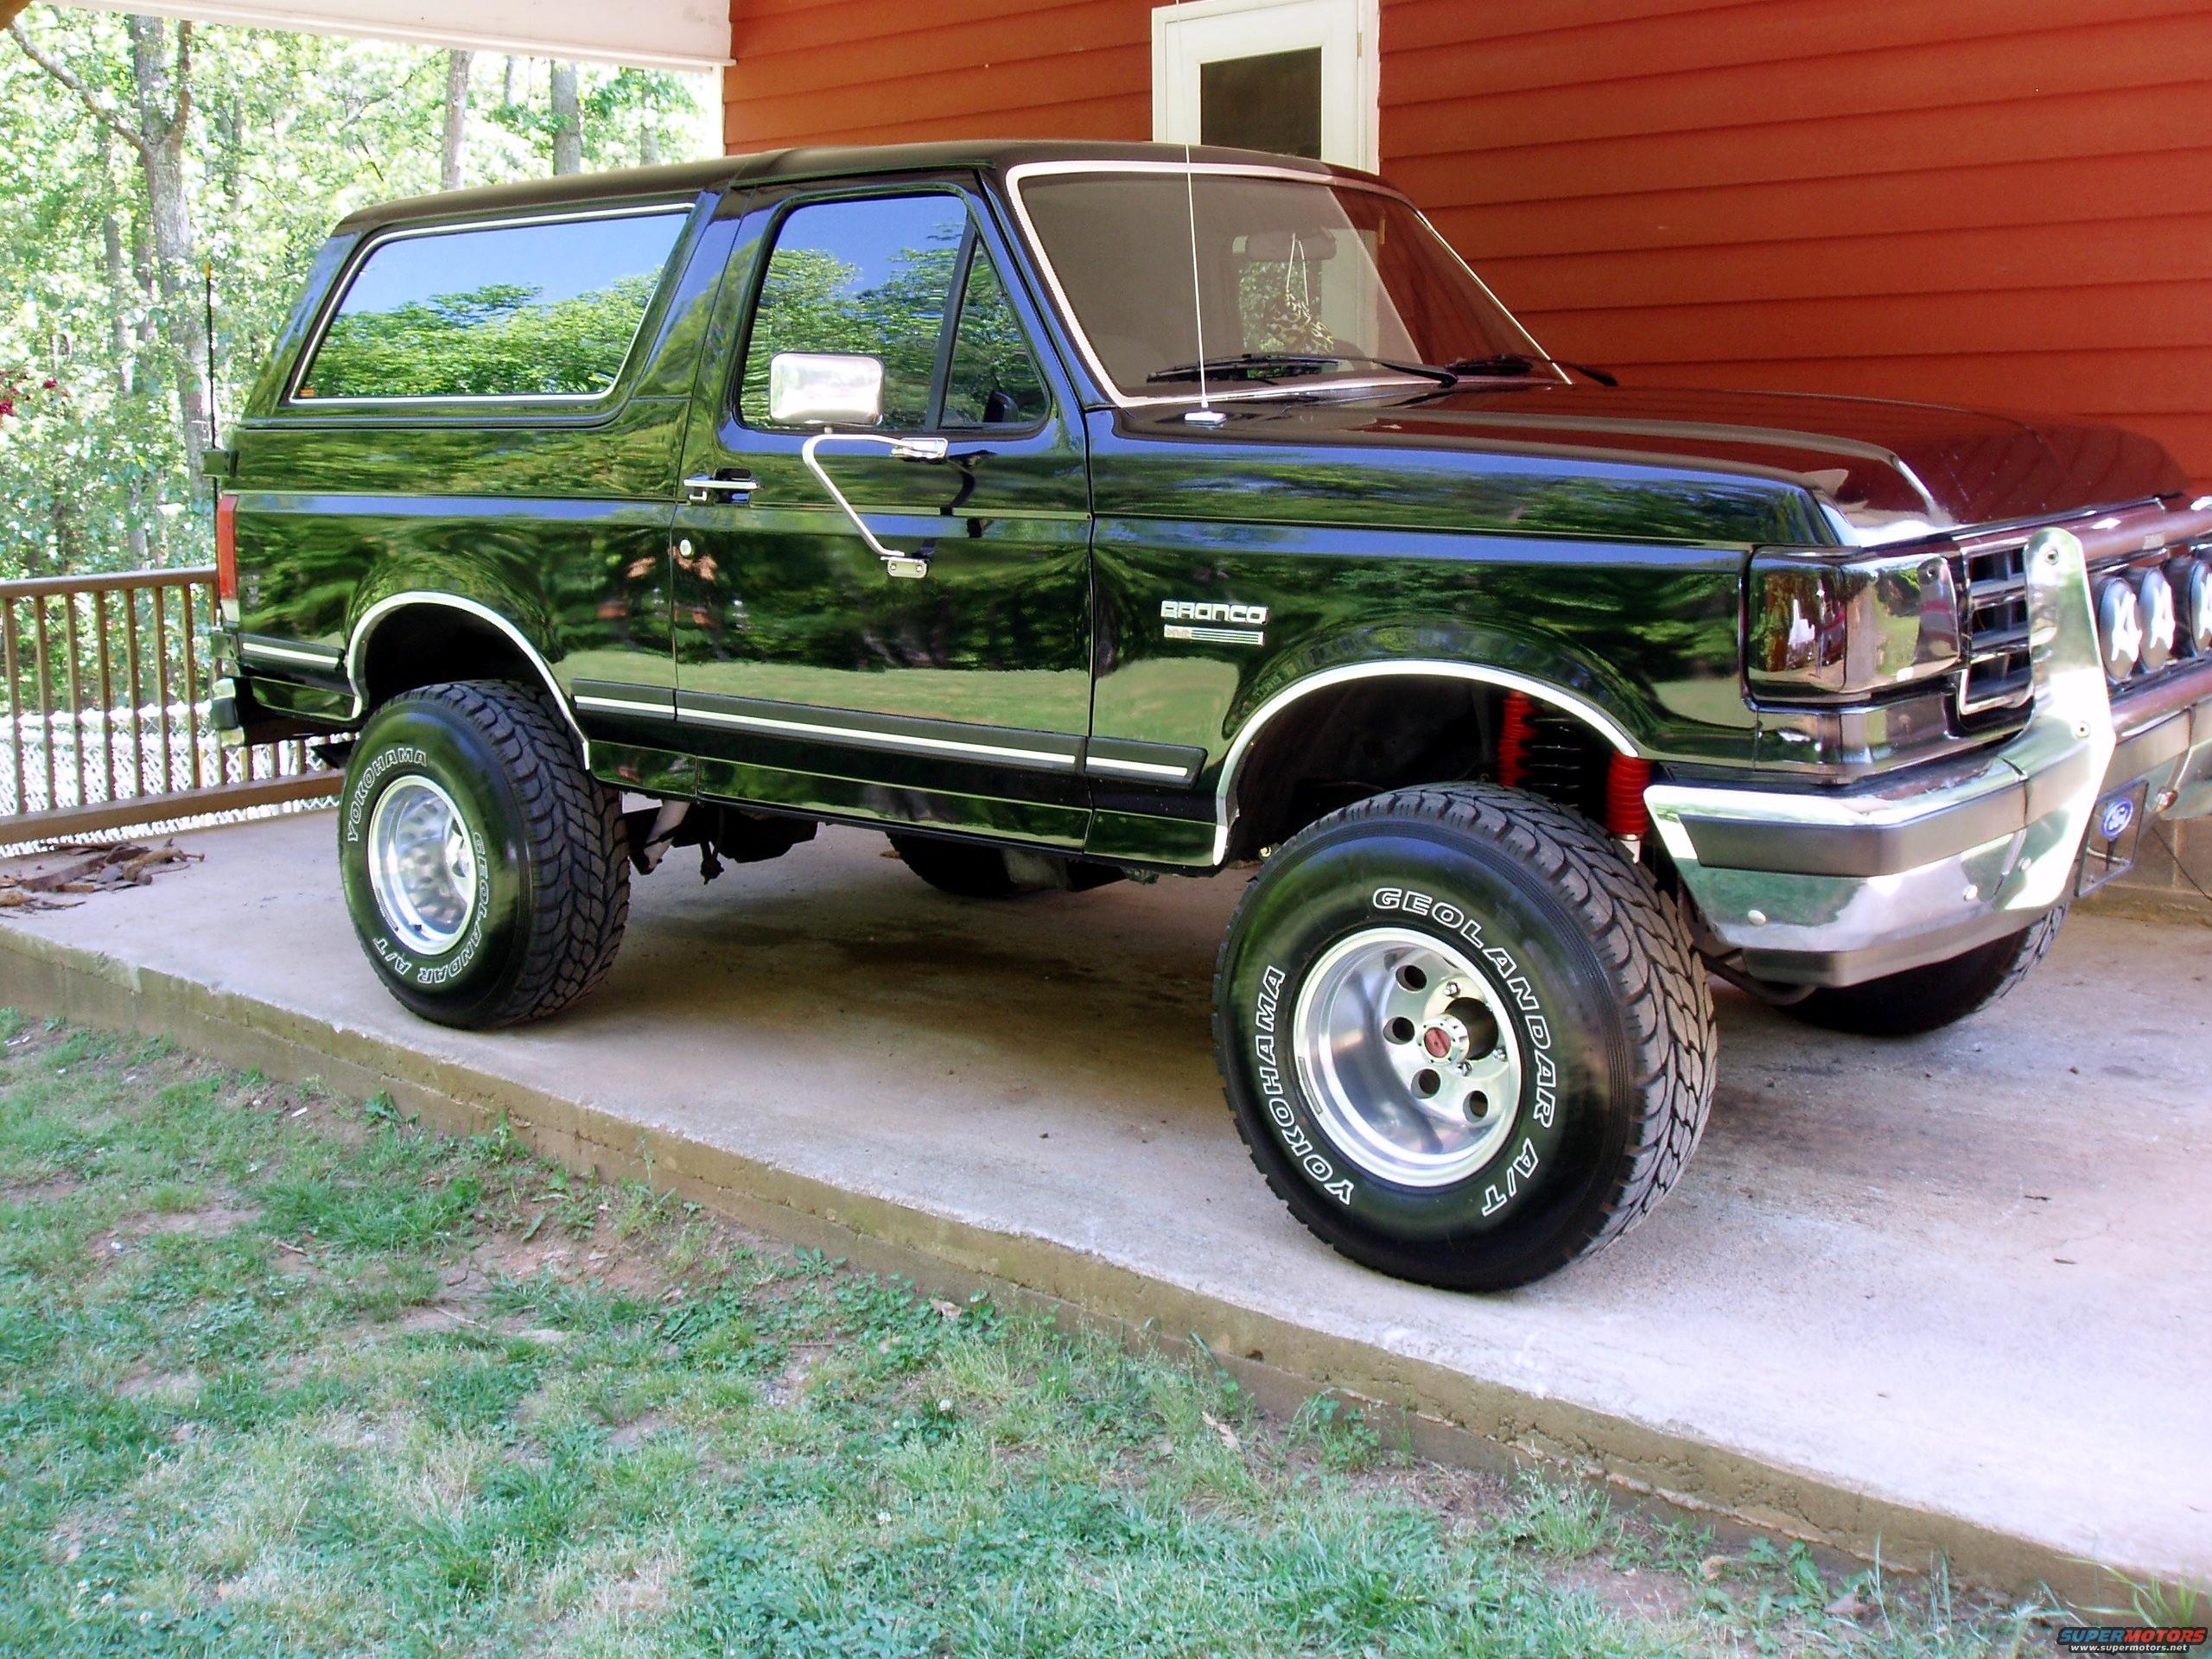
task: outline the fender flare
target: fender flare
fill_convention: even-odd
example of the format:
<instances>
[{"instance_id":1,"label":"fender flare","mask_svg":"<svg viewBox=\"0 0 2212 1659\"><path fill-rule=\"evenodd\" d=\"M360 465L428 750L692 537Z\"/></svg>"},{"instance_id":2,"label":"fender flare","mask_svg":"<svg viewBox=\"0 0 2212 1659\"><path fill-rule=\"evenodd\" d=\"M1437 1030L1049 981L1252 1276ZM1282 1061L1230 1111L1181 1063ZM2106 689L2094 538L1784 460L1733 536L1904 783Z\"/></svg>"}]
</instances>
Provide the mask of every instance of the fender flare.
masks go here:
<instances>
[{"instance_id":1,"label":"fender flare","mask_svg":"<svg viewBox=\"0 0 2212 1659\"><path fill-rule=\"evenodd\" d=\"M1631 737L1615 718L1586 697L1548 682L1515 671L1460 661L1437 659L1392 659L1343 664L1304 676L1268 696L1240 727L1222 762L1216 787L1213 861L1217 867L1225 861L1234 822L1236 783L1244 756L1268 721L1309 693L1361 680L1393 677L1439 678L1477 683L1522 693L1578 716L1621 753L1633 757L1640 753Z\"/></svg>"},{"instance_id":2,"label":"fender flare","mask_svg":"<svg viewBox=\"0 0 2212 1659\"><path fill-rule=\"evenodd\" d=\"M385 595L362 612L353 621L343 658L343 666L354 702L348 720L359 721L366 712L367 693L360 671L366 645L378 627L389 616L412 607L437 607L461 611L497 630L512 644L534 667L559 713L580 743L586 770L591 767L591 745L542 651L511 620L485 604L449 593L433 590L405 590Z\"/></svg>"}]
</instances>

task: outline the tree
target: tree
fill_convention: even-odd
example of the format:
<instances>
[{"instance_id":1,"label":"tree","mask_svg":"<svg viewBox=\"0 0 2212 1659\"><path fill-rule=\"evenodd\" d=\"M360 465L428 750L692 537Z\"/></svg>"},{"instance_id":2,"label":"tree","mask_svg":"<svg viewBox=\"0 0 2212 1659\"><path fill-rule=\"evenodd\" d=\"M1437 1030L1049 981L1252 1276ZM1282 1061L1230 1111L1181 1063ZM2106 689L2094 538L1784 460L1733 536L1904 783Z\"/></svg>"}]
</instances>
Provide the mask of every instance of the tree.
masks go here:
<instances>
[{"instance_id":1,"label":"tree","mask_svg":"<svg viewBox=\"0 0 2212 1659\"><path fill-rule=\"evenodd\" d=\"M129 143L138 154L146 182L156 279L161 291L162 334L173 342L188 472L196 479L201 473L208 427L209 350L186 184L184 152L192 102L193 24L188 20L175 26L173 53L169 25L162 19L135 15L128 18L136 119L111 107L94 93L79 73L36 47L18 20L9 29L22 49L41 69L73 92L94 118Z\"/></svg>"},{"instance_id":2,"label":"tree","mask_svg":"<svg viewBox=\"0 0 2212 1659\"><path fill-rule=\"evenodd\" d=\"M555 61L550 67L550 115L554 174L558 176L582 171L583 142L576 67L574 63Z\"/></svg>"},{"instance_id":3,"label":"tree","mask_svg":"<svg viewBox=\"0 0 2212 1659\"><path fill-rule=\"evenodd\" d=\"M206 562L211 553L212 503L187 448L187 402L196 423L211 403L226 422L239 413L298 297L302 279L338 219L365 203L436 190L445 177L448 97L454 77L448 52L375 41L202 24L190 31L188 73L178 86L178 29L109 12L31 6L22 32L77 85L51 73L6 35L8 0L0 3L0 385L19 392L0 399L0 576L73 573ZM709 154L717 144L709 88L699 78L587 67L577 71L584 167L626 166L645 153ZM458 147L463 179L471 185L543 176L548 168L550 85L541 60L519 60L510 99L502 98L502 74L473 73L465 85ZM149 33L159 42L168 82L154 100L156 116L175 118L181 91L190 96L177 149L189 251L163 260L144 155L125 126L145 137L137 52ZM204 270L214 268L215 340L205 345Z\"/></svg>"},{"instance_id":4,"label":"tree","mask_svg":"<svg viewBox=\"0 0 2212 1659\"><path fill-rule=\"evenodd\" d=\"M467 101L473 53L456 49L448 53L446 99L444 106L441 190L449 191L460 188L464 180Z\"/></svg>"}]
</instances>

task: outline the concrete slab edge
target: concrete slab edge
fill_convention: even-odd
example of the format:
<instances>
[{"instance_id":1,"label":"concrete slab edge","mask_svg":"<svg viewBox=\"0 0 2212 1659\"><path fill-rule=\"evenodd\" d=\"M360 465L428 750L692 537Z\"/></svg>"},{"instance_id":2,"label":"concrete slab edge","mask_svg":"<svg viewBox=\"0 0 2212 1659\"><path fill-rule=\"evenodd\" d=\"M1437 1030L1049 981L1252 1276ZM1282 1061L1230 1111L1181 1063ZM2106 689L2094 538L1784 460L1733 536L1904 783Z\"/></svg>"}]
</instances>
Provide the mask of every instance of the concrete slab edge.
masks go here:
<instances>
[{"instance_id":1,"label":"concrete slab edge","mask_svg":"<svg viewBox=\"0 0 2212 1659\"><path fill-rule=\"evenodd\" d=\"M166 1036L226 1064L292 1083L311 1078L359 1098L383 1092L430 1126L452 1133L479 1133L505 1116L517 1135L539 1153L580 1171L651 1181L773 1238L846 1259L867 1271L906 1275L928 1294L963 1297L980 1288L1127 1341L1171 1346L1200 1344L1272 1410L1291 1411L1313 1393L1329 1390L1356 1401L1386 1439L1440 1461L1498 1472L1526 1465L1601 1482L1633 1503L1694 1515L1726 1539L1757 1532L1801 1539L1827 1553L1916 1573L1944 1561L1955 1580L2031 1595L2045 1586L2073 1603L2112 1600L2113 1582L2071 1548L1848 1488L1816 1474L1565 1402L1483 1382L1351 1338L1334 1337L1141 1274L1048 1239L1001 1232L830 1185L684 1137L645 1128L593 1107L272 1003L0 926L0 1005L98 1027ZM2138 1579L2158 1577L2156 1568L2110 1561Z\"/></svg>"}]
</instances>

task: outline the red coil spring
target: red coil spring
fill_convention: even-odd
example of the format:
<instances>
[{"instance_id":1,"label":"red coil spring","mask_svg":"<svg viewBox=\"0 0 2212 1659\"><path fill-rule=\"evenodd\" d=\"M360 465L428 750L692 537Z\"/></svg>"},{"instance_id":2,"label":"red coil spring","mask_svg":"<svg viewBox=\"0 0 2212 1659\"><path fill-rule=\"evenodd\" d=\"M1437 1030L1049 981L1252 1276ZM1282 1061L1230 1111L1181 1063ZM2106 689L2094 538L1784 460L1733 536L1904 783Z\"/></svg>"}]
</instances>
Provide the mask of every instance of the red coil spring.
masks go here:
<instances>
[{"instance_id":1,"label":"red coil spring","mask_svg":"<svg viewBox=\"0 0 2212 1659\"><path fill-rule=\"evenodd\" d=\"M1529 695L1517 691L1509 691L1504 698L1502 724L1498 741L1497 769L1498 782L1509 788L1518 788L1522 782L1533 703Z\"/></svg>"},{"instance_id":2,"label":"red coil spring","mask_svg":"<svg viewBox=\"0 0 2212 1659\"><path fill-rule=\"evenodd\" d=\"M1647 834L1651 825L1643 795L1651 778L1649 762L1615 752L1611 757L1607 779L1605 826L1609 833L1618 837Z\"/></svg>"}]
</instances>

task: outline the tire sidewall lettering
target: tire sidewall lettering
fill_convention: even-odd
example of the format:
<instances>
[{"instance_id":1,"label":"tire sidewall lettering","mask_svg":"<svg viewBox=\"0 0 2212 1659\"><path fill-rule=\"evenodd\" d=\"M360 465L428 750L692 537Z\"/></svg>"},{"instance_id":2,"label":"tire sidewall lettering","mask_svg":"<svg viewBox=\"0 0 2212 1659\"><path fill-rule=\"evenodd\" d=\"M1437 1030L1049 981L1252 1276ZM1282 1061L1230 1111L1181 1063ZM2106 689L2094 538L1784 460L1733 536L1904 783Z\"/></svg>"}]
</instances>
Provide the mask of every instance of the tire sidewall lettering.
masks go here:
<instances>
[{"instance_id":1,"label":"tire sidewall lettering","mask_svg":"<svg viewBox=\"0 0 2212 1659\"><path fill-rule=\"evenodd\" d=\"M498 817L497 803L485 801L480 763L444 732L407 730L358 758L344 793L340 839L345 883L359 936L382 976L395 985L439 998L467 997L476 982L499 969L511 930L504 918L512 906L514 878L504 863L503 844L486 816ZM377 802L385 791L411 776L439 785L458 808L477 871L478 888L466 931L452 947L434 957L422 957L398 944L381 914L367 876L368 831Z\"/></svg>"},{"instance_id":2,"label":"tire sidewall lettering","mask_svg":"<svg viewBox=\"0 0 2212 1659\"><path fill-rule=\"evenodd\" d=\"M1338 919L1258 957L1238 972L1249 1091L1289 1172L1353 1224L1387 1226L1393 1233L1461 1236L1511 1224L1516 1215L1533 1205L1553 1205L1561 1186L1576 1181L1573 1113L1565 1110L1569 1074L1586 1075L1587 1062L1561 1054L1562 1033L1574 1030L1579 1018L1554 1009L1547 968L1529 948L1529 936L1498 921L1487 906L1429 873L1425 880L1408 870L1403 878L1368 876L1332 908ZM1488 1163L1450 1185L1415 1190L1384 1181L1356 1166L1329 1135L1305 1095L1289 1027L1302 978L1329 944L1363 926L1405 925L1437 935L1463 952L1485 976L1515 1028L1524 1065L1518 1123Z\"/></svg>"}]
</instances>

